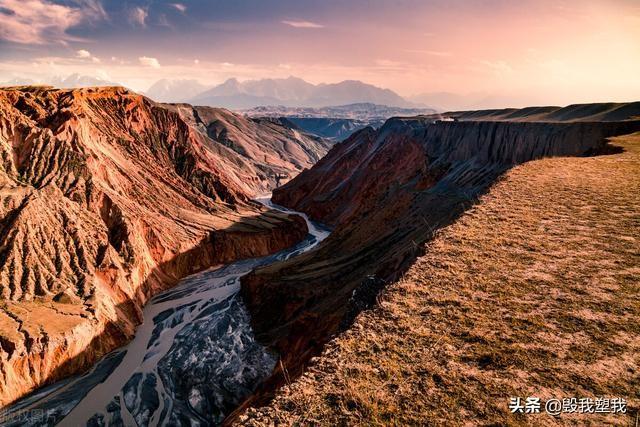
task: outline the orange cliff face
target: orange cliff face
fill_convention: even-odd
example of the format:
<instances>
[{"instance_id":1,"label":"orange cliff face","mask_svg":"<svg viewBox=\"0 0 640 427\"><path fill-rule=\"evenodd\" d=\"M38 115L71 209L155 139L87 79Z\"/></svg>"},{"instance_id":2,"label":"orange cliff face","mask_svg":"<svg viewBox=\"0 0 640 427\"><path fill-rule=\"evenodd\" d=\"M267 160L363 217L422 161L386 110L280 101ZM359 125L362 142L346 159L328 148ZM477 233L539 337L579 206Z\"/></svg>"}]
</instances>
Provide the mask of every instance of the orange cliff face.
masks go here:
<instances>
[{"instance_id":1,"label":"orange cliff face","mask_svg":"<svg viewBox=\"0 0 640 427\"><path fill-rule=\"evenodd\" d=\"M170 105L169 108L175 108L186 120L195 122L198 128L203 129L208 136L234 151L252 160L255 169L254 175L268 179L277 174L292 177L303 170L311 167L327 153L332 143L327 140L306 133L287 120L272 118L252 118L237 114L225 109L201 106L193 107L187 104Z\"/></svg>"},{"instance_id":2,"label":"orange cliff face","mask_svg":"<svg viewBox=\"0 0 640 427\"><path fill-rule=\"evenodd\" d=\"M325 139L305 133L288 121L270 118L249 118L225 109L202 106L192 106L188 104L162 104L167 108L178 113L180 117L201 133L218 143L209 147L225 157L231 151L234 155L230 160L236 164L234 169L242 181L259 192L267 192L292 178L302 171L311 167L328 152L332 143Z\"/></svg>"},{"instance_id":3,"label":"orange cliff face","mask_svg":"<svg viewBox=\"0 0 640 427\"><path fill-rule=\"evenodd\" d=\"M432 239L436 232L459 217L511 167L528 161L545 157L582 156L607 153L612 148L606 144L609 137L640 131L640 122L636 119L639 106L620 106L631 113L614 121L570 120L564 121L445 121L424 117L390 119L378 130L365 128L336 146L310 170L305 171L273 193L273 202L307 213L312 218L333 226L335 230L314 251L284 262L258 269L242 278L242 294L251 313L254 330L261 341L276 347L283 362L263 389L244 405L256 403L285 381L281 366L286 368L286 378L300 374L309 358L318 353L328 339L351 323L359 311L375 303L377 293L385 284L398 278L418 256L424 243ZM599 107L608 112L608 104Z\"/></svg>"},{"instance_id":4,"label":"orange cliff face","mask_svg":"<svg viewBox=\"0 0 640 427\"><path fill-rule=\"evenodd\" d=\"M43 87L21 87L0 90L0 404L7 404L37 387L88 367L96 359L131 338L140 319L141 308L152 295L171 286L188 274L236 259L264 255L292 245L307 234L303 219L266 210L250 200L255 194L269 189L275 178L259 156L260 140L251 141L255 152L243 154L212 138L172 108L164 106L121 88L62 90ZM273 138L285 144L305 144L304 136L288 142L289 131L280 129ZM297 174L295 153L279 169L291 175ZM257 124L265 136L276 132ZM327 149L322 143L313 149Z\"/></svg>"}]
</instances>

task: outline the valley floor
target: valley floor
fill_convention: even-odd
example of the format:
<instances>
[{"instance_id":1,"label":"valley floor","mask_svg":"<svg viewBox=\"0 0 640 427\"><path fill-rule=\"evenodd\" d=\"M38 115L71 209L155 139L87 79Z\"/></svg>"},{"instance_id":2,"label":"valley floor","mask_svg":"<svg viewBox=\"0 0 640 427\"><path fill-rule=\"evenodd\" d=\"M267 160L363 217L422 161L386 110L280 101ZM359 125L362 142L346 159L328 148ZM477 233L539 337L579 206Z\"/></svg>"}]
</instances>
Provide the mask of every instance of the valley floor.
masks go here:
<instances>
[{"instance_id":1,"label":"valley floor","mask_svg":"<svg viewBox=\"0 0 640 427\"><path fill-rule=\"evenodd\" d=\"M514 168L454 224L440 231L401 281L388 285L375 309L360 314L349 330L331 342L302 377L280 391L274 401L265 408L250 410L239 419L249 425L463 425L488 424L529 425L633 425L637 423L640 393L640 134L613 139L626 152L589 158L558 158L538 160ZM544 403L540 414L510 414L509 398L540 397L543 402L551 398L625 398L628 405L627 414L563 414L556 418L544 413Z\"/></svg>"}]
</instances>

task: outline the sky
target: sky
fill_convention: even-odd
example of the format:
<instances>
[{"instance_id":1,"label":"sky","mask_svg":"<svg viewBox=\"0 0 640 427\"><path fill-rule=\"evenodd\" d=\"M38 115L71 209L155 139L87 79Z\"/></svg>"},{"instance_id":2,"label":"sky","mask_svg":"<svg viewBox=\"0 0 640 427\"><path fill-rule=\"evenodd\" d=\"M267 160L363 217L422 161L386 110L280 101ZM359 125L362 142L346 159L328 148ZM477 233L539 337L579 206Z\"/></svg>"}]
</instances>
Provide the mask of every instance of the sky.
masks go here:
<instances>
[{"instance_id":1,"label":"sky","mask_svg":"<svg viewBox=\"0 0 640 427\"><path fill-rule=\"evenodd\" d=\"M0 82L22 77L40 81L75 73L102 78L142 91L161 78L196 79L205 84L218 84L231 77L246 79L299 77L313 83L329 83L353 79L394 90L404 97L437 93L451 93L466 97L488 97L511 106L540 105L566 105L571 103L640 100L640 0L354 0L276 0L0 0Z\"/></svg>"}]
</instances>

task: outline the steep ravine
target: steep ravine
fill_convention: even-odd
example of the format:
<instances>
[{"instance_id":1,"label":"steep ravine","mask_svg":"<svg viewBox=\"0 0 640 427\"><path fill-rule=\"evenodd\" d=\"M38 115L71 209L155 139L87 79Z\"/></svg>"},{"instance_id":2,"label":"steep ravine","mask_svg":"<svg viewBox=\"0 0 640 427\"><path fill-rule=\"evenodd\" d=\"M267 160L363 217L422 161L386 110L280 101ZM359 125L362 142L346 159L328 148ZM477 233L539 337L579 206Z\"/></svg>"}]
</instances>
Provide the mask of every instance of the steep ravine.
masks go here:
<instances>
[{"instance_id":1,"label":"steep ravine","mask_svg":"<svg viewBox=\"0 0 640 427\"><path fill-rule=\"evenodd\" d=\"M266 255L292 245L307 233L302 219L271 211L250 200L254 195L276 181L267 172L258 177L256 169L265 159L242 155L208 136L174 110L122 88L111 87L62 90L49 87L18 87L0 90L0 405L4 405L37 388L85 369L104 354L130 340L141 317L142 307L152 296L171 287L189 274L238 259ZM242 140L258 154L261 148L271 151L256 135L272 138L275 145L298 147L297 152L279 151L284 159L278 170L292 168L306 139L275 125L250 124L255 134ZM217 124L221 128L236 116L225 111ZM245 121L233 124L238 134Z\"/></svg>"},{"instance_id":2,"label":"steep ravine","mask_svg":"<svg viewBox=\"0 0 640 427\"><path fill-rule=\"evenodd\" d=\"M60 335L51 340L45 333L40 337L32 338L25 330L26 344L24 349L16 348L2 367L5 381L1 390L7 402L14 399L35 386L52 383L91 366L101 357L110 351L128 342L135 334L136 327L142 320L142 308L146 302L146 297L120 303L115 309L118 313L116 320L92 319L80 312L77 320L65 313L76 314L79 310L70 305L50 303L50 307L60 315L55 317L39 308L37 303L27 307L9 304L9 312L16 312L16 321L41 314L48 316L50 321L61 322L54 326L60 330ZM291 222L279 220L273 229L249 231L214 232L207 240L188 252L182 253L154 269L149 279L156 281L150 295L175 286L182 278L210 267L242 259L268 255L293 245L304 237L307 228L295 218L291 217ZM64 331L66 316L78 323Z\"/></svg>"},{"instance_id":3,"label":"steep ravine","mask_svg":"<svg viewBox=\"0 0 640 427\"><path fill-rule=\"evenodd\" d=\"M272 371L278 357L273 351L256 342L250 326L249 315L239 295L239 278L254 268L294 257L311 249L328 235L328 231L302 217L295 217L306 224L304 239L290 243L289 247L267 256L255 256L189 276L177 286L157 295L145 305L141 324L130 343L106 356L87 373L52 385L6 408L0 415L0 424L10 426L66 425L117 426L141 425L217 425Z\"/></svg>"},{"instance_id":4,"label":"steep ravine","mask_svg":"<svg viewBox=\"0 0 640 427\"><path fill-rule=\"evenodd\" d=\"M336 146L316 165L273 193L274 202L305 212L312 218L336 226L332 235L312 253L282 264L265 267L242 278L242 294L251 312L254 329L262 342L275 347L282 355L282 365L276 367L269 383L255 394L227 421L234 422L245 407L264 403L278 386L301 373L309 359L318 352L330 337L350 324L358 312L374 303L377 293L386 283L399 277L419 254L423 243L431 239L439 228L452 222L512 166L542 157L599 155L614 149L606 145L607 138L640 130L640 121L599 123L435 122L427 118L390 119L380 130L364 129Z\"/></svg>"},{"instance_id":5,"label":"steep ravine","mask_svg":"<svg viewBox=\"0 0 640 427\"><path fill-rule=\"evenodd\" d=\"M385 286L374 308L361 313L347 330L332 338L299 379L278 390L273 401L261 408L250 408L242 419L242 425L254 427L312 425L479 426L635 426L640 402L638 391L638 356L640 352L640 303L638 291L640 252L640 133L613 138L612 143L625 149L609 155L543 158L513 167L452 224L441 229L401 278ZM583 397L620 396L627 401L627 411L567 412L558 415L513 413L508 406L509 396L539 395L541 401L577 393Z\"/></svg>"}]
</instances>

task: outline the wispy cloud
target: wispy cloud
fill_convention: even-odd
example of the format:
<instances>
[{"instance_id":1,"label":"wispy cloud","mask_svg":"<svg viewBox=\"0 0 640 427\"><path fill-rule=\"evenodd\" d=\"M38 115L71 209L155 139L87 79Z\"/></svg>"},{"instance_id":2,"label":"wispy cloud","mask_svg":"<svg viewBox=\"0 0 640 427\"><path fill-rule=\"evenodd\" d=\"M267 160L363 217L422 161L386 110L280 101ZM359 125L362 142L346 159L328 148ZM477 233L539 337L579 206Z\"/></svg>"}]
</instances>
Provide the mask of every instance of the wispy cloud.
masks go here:
<instances>
[{"instance_id":1,"label":"wispy cloud","mask_svg":"<svg viewBox=\"0 0 640 427\"><path fill-rule=\"evenodd\" d=\"M406 52L413 53L428 55L432 56L445 57L449 57L453 55L451 52L445 51L428 50L416 49L405 49Z\"/></svg>"},{"instance_id":2,"label":"wispy cloud","mask_svg":"<svg viewBox=\"0 0 640 427\"><path fill-rule=\"evenodd\" d=\"M146 27L146 20L148 16L148 9L140 7L133 7L129 12L129 21L132 25L142 27Z\"/></svg>"},{"instance_id":3,"label":"wispy cloud","mask_svg":"<svg viewBox=\"0 0 640 427\"><path fill-rule=\"evenodd\" d=\"M159 62L156 58L144 56L138 58L140 64L146 67L156 68L160 68L161 66Z\"/></svg>"},{"instance_id":4,"label":"wispy cloud","mask_svg":"<svg viewBox=\"0 0 640 427\"><path fill-rule=\"evenodd\" d=\"M157 19L157 24L161 26L162 26L175 30L175 28L174 26L169 20L165 14L160 14L160 15Z\"/></svg>"},{"instance_id":5,"label":"wispy cloud","mask_svg":"<svg viewBox=\"0 0 640 427\"><path fill-rule=\"evenodd\" d=\"M89 51L84 49L81 49L76 51L76 56L77 58L90 60L94 63L101 63L100 59L93 55Z\"/></svg>"},{"instance_id":6,"label":"wispy cloud","mask_svg":"<svg viewBox=\"0 0 640 427\"><path fill-rule=\"evenodd\" d=\"M496 74L501 75L509 74L513 72L513 69L510 64L503 60L492 61L486 60L481 60L480 63L488 68Z\"/></svg>"},{"instance_id":7,"label":"wispy cloud","mask_svg":"<svg viewBox=\"0 0 640 427\"><path fill-rule=\"evenodd\" d=\"M101 0L75 0L75 3L83 10L86 17L90 20L95 21L104 20L108 20L108 15L103 6Z\"/></svg>"},{"instance_id":8,"label":"wispy cloud","mask_svg":"<svg viewBox=\"0 0 640 427\"><path fill-rule=\"evenodd\" d=\"M406 68L406 64L402 62L386 59L378 59L376 60L375 61L375 65L380 68L385 69L393 69L395 70L400 69L404 69Z\"/></svg>"},{"instance_id":9,"label":"wispy cloud","mask_svg":"<svg viewBox=\"0 0 640 427\"><path fill-rule=\"evenodd\" d=\"M99 0L75 0L75 6L56 4L46 0L0 0L0 38L14 43L29 44L65 43L76 39L67 33L69 29L85 21L94 21L108 18Z\"/></svg>"},{"instance_id":10,"label":"wispy cloud","mask_svg":"<svg viewBox=\"0 0 640 427\"><path fill-rule=\"evenodd\" d=\"M280 23L296 28L302 28L313 29L324 28L324 25L323 25L309 21L301 20L284 20Z\"/></svg>"},{"instance_id":11,"label":"wispy cloud","mask_svg":"<svg viewBox=\"0 0 640 427\"><path fill-rule=\"evenodd\" d=\"M170 6L171 6L177 10L182 13L185 13L187 9L187 6L181 3L171 3Z\"/></svg>"}]
</instances>

